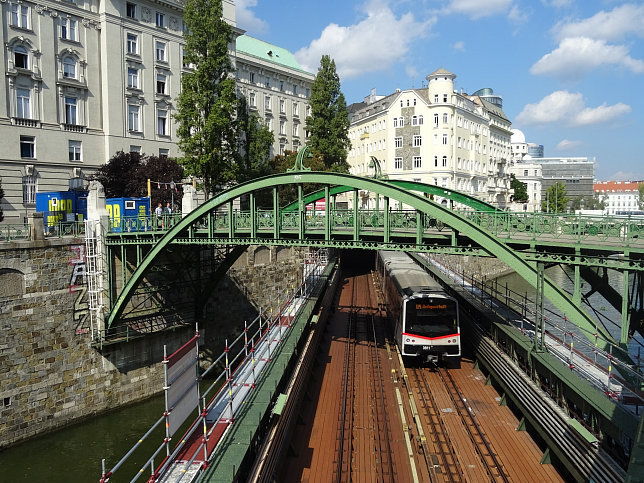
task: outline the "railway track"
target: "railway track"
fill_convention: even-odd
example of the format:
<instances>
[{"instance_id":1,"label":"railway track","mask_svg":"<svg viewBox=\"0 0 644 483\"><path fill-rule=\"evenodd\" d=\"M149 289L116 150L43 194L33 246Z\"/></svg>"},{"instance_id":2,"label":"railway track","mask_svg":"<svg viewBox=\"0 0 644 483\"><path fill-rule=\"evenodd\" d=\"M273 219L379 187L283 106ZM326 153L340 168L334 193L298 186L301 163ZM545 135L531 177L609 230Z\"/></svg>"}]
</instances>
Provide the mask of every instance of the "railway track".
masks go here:
<instances>
[{"instance_id":1,"label":"railway track","mask_svg":"<svg viewBox=\"0 0 644 483\"><path fill-rule=\"evenodd\" d=\"M425 420L429 429L428 439L433 442L434 453L427 443L423 445L423 450L433 481L440 481L460 482L472 479L461 470L469 465L464 462L458 460L456 454L463 451L457 451L453 444L454 432L447 428L444 419L444 414L456 413L477 456L478 466L484 470L488 481L510 482L509 477L483 430L467 405L465 399L449 371L440 367L434 369L415 367L407 370L413 377L412 384L416 387L421 401L421 405L425 412ZM441 408L436 395L438 391L436 384L440 382L441 390L446 392L452 407Z\"/></svg>"},{"instance_id":2,"label":"railway track","mask_svg":"<svg viewBox=\"0 0 644 483\"><path fill-rule=\"evenodd\" d=\"M345 355L342 400L339 425L337 462L333 481L357 481L367 475L374 481L394 481L394 465L385 394L385 381L378 347L384 343L382 320L376 320L373 287L370 275L354 277L351 287L351 309L347 326L347 341Z\"/></svg>"}]
</instances>

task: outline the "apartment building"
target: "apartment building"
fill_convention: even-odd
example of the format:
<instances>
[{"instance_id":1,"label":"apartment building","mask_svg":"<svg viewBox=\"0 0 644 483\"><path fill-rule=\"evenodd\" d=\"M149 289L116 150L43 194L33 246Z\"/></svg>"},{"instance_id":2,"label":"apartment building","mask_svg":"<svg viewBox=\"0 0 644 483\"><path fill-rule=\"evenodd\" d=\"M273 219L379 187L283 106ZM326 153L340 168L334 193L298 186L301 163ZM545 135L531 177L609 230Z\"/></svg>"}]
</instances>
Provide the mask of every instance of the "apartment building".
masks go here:
<instances>
[{"instance_id":1,"label":"apartment building","mask_svg":"<svg viewBox=\"0 0 644 483\"><path fill-rule=\"evenodd\" d=\"M370 162L372 155L379 160L384 174L391 178L422 182L469 193L500 207L506 207L511 194L509 172L511 125L503 111L500 96L470 95L454 91L454 74L442 68L426 76L427 88L398 91L386 97L369 96L362 102L349 106L351 124L349 134L352 145L348 157L351 173L368 177L373 174ZM375 200L364 200L368 204Z\"/></svg>"}]
</instances>

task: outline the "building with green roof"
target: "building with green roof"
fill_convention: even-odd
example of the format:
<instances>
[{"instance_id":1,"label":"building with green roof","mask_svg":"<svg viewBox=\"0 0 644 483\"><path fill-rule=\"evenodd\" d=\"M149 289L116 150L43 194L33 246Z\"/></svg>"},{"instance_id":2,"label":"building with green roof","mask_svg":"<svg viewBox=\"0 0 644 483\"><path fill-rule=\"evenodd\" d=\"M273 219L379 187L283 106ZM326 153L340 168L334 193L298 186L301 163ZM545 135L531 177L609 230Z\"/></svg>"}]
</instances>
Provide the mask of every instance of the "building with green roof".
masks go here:
<instances>
[{"instance_id":1,"label":"building with green roof","mask_svg":"<svg viewBox=\"0 0 644 483\"><path fill-rule=\"evenodd\" d=\"M302 68L292 53L283 48L246 35L242 35L236 38L236 49L235 60L238 91L245 96L249 107L257 113L275 135L271 157L277 154L283 154L286 150L297 151L306 143L305 121L308 114L310 91L315 76Z\"/></svg>"}]
</instances>

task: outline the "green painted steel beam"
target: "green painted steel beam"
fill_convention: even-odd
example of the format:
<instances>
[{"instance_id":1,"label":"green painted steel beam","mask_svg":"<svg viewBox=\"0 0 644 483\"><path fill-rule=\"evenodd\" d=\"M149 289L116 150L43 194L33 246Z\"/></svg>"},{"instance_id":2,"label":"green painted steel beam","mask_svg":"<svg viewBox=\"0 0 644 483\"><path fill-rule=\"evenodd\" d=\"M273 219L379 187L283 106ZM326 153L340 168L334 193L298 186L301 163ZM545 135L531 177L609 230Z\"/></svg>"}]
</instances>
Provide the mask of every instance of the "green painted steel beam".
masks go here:
<instances>
[{"instance_id":1,"label":"green painted steel beam","mask_svg":"<svg viewBox=\"0 0 644 483\"><path fill-rule=\"evenodd\" d=\"M120 317L135 288L140 282L161 251L175 239L180 237L203 218L223 206L228 206L229 221L228 234L230 239L235 236L232 208L232 201L239 197L261 189L273 189L277 186L294 185L298 186L309 183L333 186L349 186L354 190L366 190L411 207L441 222L469 238L493 256L501 260L536 288L537 280L535 263L526 261L512 249L494 235L471 220L448 208L432 201L423 196L389 182L343 174L327 172L291 172L257 179L226 190L196 208L170 229L164 235L148 254L132 275L116 300L105 325L110 328ZM611 335L596 323L582 308L575 305L567 294L556 284L546 277L544 285L545 296L566 315L570 321L590 333L597 331L606 339L612 341ZM301 197L298 204L302 208L298 215L300 226L305 220L305 205ZM387 238L388 225L383 236ZM298 224L297 229L302 230Z\"/></svg>"}]
</instances>

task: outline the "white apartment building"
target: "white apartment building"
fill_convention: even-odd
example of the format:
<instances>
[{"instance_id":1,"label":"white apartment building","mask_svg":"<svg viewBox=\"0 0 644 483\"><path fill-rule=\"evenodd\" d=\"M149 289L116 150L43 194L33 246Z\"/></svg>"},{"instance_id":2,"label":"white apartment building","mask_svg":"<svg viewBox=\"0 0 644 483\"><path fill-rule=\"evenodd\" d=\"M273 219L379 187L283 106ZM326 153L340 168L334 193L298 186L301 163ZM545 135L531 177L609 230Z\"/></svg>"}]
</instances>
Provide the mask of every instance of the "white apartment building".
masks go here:
<instances>
[{"instance_id":1,"label":"white apartment building","mask_svg":"<svg viewBox=\"0 0 644 483\"><path fill-rule=\"evenodd\" d=\"M478 96L472 96L454 91L454 75L442 68L427 76L427 88L398 91L384 98L368 97L364 102L349 106L351 121L349 136L352 143L348 158L352 174L369 176L373 174L370 164L372 155L380 161L383 172L390 178L422 182L469 193L483 200L504 208L510 197L510 178L507 169L510 158L510 123L500 106ZM376 200L363 201L370 204Z\"/></svg>"},{"instance_id":2,"label":"white apartment building","mask_svg":"<svg viewBox=\"0 0 644 483\"><path fill-rule=\"evenodd\" d=\"M243 34L236 39L236 61L238 90L246 98L249 108L258 114L275 136L271 158L276 154L284 154L285 150L298 151L306 142L305 120L309 113L308 101L315 76L303 70L292 54L287 50Z\"/></svg>"},{"instance_id":3,"label":"white apartment building","mask_svg":"<svg viewBox=\"0 0 644 483\"><path fill-rule=\"evenodd\" d=\"M599 196L599 199L605 203L604 213L612 215L617 214L627 214L640 211L639 204L639 185L644 182L617 181L598 181L594 183L594 194Z\"/></svg>"},{"instance_id":4,"label":"white apartment building","mask_svg":"<svg viewBox=\"0 0 644 483\"><path fill-rule=\"evenodd\" d=\"M534 212L541 211L541 202L542 196L541 192L542 182L542 166L538 163L530 163L528 160L523 162L512 162L509 168L509 173L514 174L516 179L526 184L526 188L528 196L528 201L524 203L513 203L511 209L514 211L523 211Z\"/></svg>"}]
</instances>

